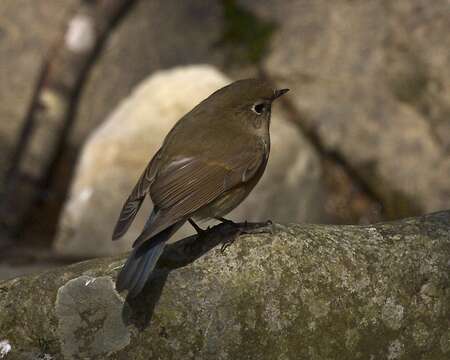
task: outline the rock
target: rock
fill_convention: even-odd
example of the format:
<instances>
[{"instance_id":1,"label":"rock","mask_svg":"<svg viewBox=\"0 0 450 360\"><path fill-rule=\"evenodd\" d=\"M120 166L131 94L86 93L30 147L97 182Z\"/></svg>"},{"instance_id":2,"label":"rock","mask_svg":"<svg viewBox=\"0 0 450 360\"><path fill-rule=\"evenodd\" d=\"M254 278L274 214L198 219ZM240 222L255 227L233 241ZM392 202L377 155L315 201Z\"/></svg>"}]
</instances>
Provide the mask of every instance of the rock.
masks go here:
<instances>
[{"instance_id":1,"label":"rock","mask_svg":"<svg viewBox=\"0 0 450 360\"><path fill-rule=\"evenodd\" d=\"M450 353L449 320L450 287L448 268L450 261L450 210L417 218L368 226L300 225L273 225L272 233L244 235L238 238L225 254L209 250L219 243L228 225L223 224L209 231L201 242L195 236L167 246L158 264L158 271L139 297L125 303L123 295L116 292L113 283L125 257L89 261L37 275L0 283L0 341L9 344L8 360L25 359L24 354L34 354L30 359L46 354L56 359L75 359L79 353L83 358L116 359L179 359L182 353L184 359L410 359L447 359Z\"/></svg>"},{"instance_id":2,"label":"rock","mask_svg":"<svg viewBox=\"0 0 450 360\"><path fill-rule=\"evenodd\" d=\"M426 4L420 0L401 0L393 2L347 1L286 1L278 3L243 0L241 4L251 9L258 15L278 23L278 30L273 39L271 52L264 64L265 72L276 81L293 89L290 100L298 112L304 114L305 125L314 131L327 151L338 154L383 202L389 216L397 217L403 214L422 213L450 207L450 121L450 55L450 29L449 4L447 0L438 0Z\"/></svg>"},{"instance_id":3,"label":"rock","mask_svg":"<svg viewBox=\"0 0 450 360\"><path fill-rule=\"evenodd\" d=\"M83 150L69 197L62 214L55 248L59 254L78 256L101 256L128 251L132 242L139 234L150 211L150 204L140 211L135 224L121 241L111 242L111 233L123 203L149 160L159 148L162 140L178 119L211 93L231 81L211 66L190 66L156 73L137 87L134 91L89 138ZM279 109L275 106L271 128L272 140L271 157L264 177L246 201L230 215L234 219L262 220L271 219L284 222L318 221L321 216L321 204L320 165L316 154L294 126L281 117ZM179 231L178 239L193 232L190 225Z\"/></svg>"},{"instance_id":4,"label":"rock","mask_svg":"<svg viewBox=\"0 0 450 360\"><path fill-rule=\"evenodd\" d=\"M84 87L69 144L77 148L97 125L101 124L117 103L129 95L133 88L155 71L181 65L201 63L219 64L223 62L223 55L219 48L213 45L220 38L222 12L220 3L215 1L209 2L208 7L204 6L204 1L198 0L187 1L138 1L134 3L129 12L123 19L110 36L106 45L99 57Z\"/></svg>"},{"instance_id":5,"label":"rock","mask_svg":"<svg viewBox=\"0 0 450 360\"><path fill-rule=\"evenodd\" d=\"M25 116L28 110L36 83L39 77L42 62L58 37L64 30L65 22L70 15L70 11L78 2L77 0L57 1L1 0L0 5L0 51L1 55L0 60L0 145L0 181L9 165L9 160Z\"/></svg>"},{"instance_id":6,"label":"rock","mask_svg":"<svg viewBox=\"0 0 450 360\"><path fill-rule=\"evenodd\" d=\"M58 291L55 310L57 317L72 320L65 322L59 322L58 331L61 337L60 341L65 344L62 353L63 357L68 359L79 358L94 358L105 354L105 347L111 352L119 351L130 344L130 334L121 318L121 310L123 306L122 298L114 290L115 285L110 277L94 278L87 276L82 276L70 281ZM76 342L76 331L86 333L86 337L93 337L88 346ZM100 320L103 325L101 329L97 328ZM93 314L89 316L83 316L83 314Z\"/></svg>"},{"instance_id":7,"label":"rock","mask_svg":"<svg viewBox=\"0 0 450 360\"><path fill-rule=\"evenodd\" d=\"M15 278L21 276L40 272L48 269L54 266L47 263L42 264L34 265L24 265L14 266L7 264L0 264L0 280L6 280Z\"/></svg>"}]
</instances>

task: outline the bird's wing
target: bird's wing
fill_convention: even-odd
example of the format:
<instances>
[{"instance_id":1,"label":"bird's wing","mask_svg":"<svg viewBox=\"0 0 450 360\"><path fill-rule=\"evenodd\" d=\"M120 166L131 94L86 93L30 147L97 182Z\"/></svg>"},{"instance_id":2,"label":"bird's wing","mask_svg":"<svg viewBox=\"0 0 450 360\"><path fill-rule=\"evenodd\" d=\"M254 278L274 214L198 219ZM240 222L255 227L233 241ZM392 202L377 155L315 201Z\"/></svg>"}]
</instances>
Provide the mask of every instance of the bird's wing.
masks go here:
<instances>
[{"instance_id":1,"label":"bird's wing","mask_svg":"<svg viewBox=\"0 0 450 360\"><path fill-rule=\"evenodd\" d=\"M213 160L207 157L189 157L176 159L163 169L158 170L158 174L150 188L150 195L155 206L156 215L152 224L145 229L132 246L137 246L165 228L180 220L185 219L201 208L214 200L226 191L250 180L256 173L265 160L265 154L256 148L251 152L247 146L233 154L226 156L222 156L217 160Z\"/></svg>"},{"instance_id":2,"label":"bird's wing","mask_svg":"<svg viewBox=\"0 0 450 360\"><path fill-rule=\"evenodd\" d=\"M113 232L112 239L114 240L118 239L124 235L130 226L142 204L145 197L149 192L150 186L154 180L157 169L157 161L159 152L158 151L149 163L139 179L132 192L127 199L124 204L115 227Z\"/></svg>"}]
</instances>

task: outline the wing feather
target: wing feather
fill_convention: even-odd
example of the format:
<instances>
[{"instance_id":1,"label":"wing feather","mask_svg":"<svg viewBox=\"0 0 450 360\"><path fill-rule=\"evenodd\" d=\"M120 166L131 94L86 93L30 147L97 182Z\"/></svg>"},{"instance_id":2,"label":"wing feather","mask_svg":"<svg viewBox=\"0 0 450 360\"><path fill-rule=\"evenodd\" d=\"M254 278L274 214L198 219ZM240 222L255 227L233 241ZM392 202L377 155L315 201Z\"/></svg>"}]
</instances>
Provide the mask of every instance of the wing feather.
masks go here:
<instances>
[{"instance_id":1,"label":"wing feather","mask_svg":"<svg viewBox=\"0 0 450 360\"><path fill-rule=\"evenodd\" d=\"M149 192L155 206L158 210L153 222L136 240L133 246L137 246L165 228L182 219L190 216L198 210L211 202L227 191L251 179L265 160L265 155L259 151L248 151L248 146L244 151L238 151L232 156L212 160L204 157L193 157L182 159L177 159L165 168L160 170L151 185Z\"/></svg>"},{"instance_id":2,"label":"wing feather","mask_svg":"<svg viewBox=\"0 0 450 360\"><path fill-rule=\"evenodd\" d=\"M156 170L155 164L157 163L156 159L158 159L158 153L156 153L142 174L129 197L128 197L123 206L113 232L112 239L116 240L122 237L128 230L141 206L143 201L149 190L155 176Z\"/></svg>"}]
</instances>

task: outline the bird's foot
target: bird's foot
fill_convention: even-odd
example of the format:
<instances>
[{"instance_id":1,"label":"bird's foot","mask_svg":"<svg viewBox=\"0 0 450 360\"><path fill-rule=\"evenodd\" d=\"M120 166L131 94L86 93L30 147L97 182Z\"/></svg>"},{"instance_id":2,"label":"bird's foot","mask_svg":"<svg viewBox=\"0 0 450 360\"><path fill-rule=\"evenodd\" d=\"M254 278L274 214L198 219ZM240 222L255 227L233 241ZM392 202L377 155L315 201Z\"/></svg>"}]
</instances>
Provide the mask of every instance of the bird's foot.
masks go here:
<instances>
[{"instance_id":1,"label":"bird's foot","mask_svg":"<svg viewBox=\"0 0 450 360\"><path fill-rule=\"evenodd\" d=\"M273 222L271 220L267 220L260 229L259 229L261 233L269 233L273 235L274 233L274 229Z\"/></svg>"},{"instance_id":2,"label":"bird's foot","mask_svg":"<svg viewBox=\"0 0 450 360\"><path fill-rule=\"evenodd\" d=\"M241 226L240 230L240 234L259 234L268 233L273 234L273 222L270 220L266 220L268 221L257 223L250 222L245 221Z\"/></svg>"},{"instance_id":3,"label":"bird's foot","mask_svg":"<svg viewBox=\"0 0 450 360\"><path fill-rule=\"evenodd\" d=\"M226 249L234 243L236 239L239 235L239 232L231 236L225 240L222 244L221 249L220 248L221 253L225 253Z\"/></svg>"},{"instance_id":4,"label":"bird's foot","mask_svg":"<svg viewBox=\"0 0 450 360\"><path fill-rule=\"evenodd\" d=\"M251 234L257 234L268 233L273 234L273 224L271 220L267 220L266 222L258 223L250 223L246 221L242 223L236 223L230 220L222 218L215 218L223 223L229 224L235 228L235 232L225 240L223 241L220 252L224 253L227 248L232 245L235 241L240 235Z\"/></svg>"},{"instance_id":5,"label":"bird's foot","mask_svg":"<svg viewBox=\"0 0 450 360\"><path fill-rule=\"evenodd\" d=\"M235 225L237 224L233 221L222 217L215 217L216 220L221 221L219 222L226 224Z\"/></svg>"}]
</instances>

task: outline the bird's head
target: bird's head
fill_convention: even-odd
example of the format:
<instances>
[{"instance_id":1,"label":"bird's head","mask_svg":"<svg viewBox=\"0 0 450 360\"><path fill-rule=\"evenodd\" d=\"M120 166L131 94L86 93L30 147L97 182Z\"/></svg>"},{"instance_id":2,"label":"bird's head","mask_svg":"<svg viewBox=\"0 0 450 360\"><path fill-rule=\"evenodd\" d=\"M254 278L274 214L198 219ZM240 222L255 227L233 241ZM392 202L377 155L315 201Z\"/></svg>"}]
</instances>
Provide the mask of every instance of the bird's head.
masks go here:
<instances>
[{"instance_id":1,"label":"bird's head","mask_svg":"<svg viewBox=\"0 0 450 360\"><path fill-rule=\"evenodd\" d=\"M232 116L225 116L227 120L243 121L253 123L255 127L260 127L265 122L270 121L271 107L273 101L289 91L289 89L282 89L278 90L273 88L268 82L260 79L244 79L232 83L218 90L205 100L213 104L218 109L225 114L229 114Z\"/></svg>"}]
</instances>

